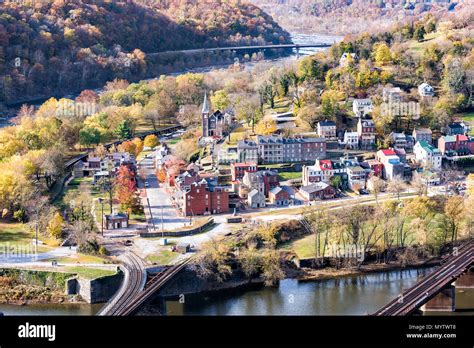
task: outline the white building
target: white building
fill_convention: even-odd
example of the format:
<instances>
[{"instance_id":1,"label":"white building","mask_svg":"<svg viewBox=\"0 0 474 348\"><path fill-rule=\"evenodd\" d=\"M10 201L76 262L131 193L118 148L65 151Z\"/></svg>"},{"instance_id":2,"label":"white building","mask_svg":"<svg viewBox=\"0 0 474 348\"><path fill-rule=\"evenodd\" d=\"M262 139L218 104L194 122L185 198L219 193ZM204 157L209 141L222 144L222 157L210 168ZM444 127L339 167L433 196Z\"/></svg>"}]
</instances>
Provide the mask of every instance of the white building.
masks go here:
<instances>
[{"instance_id":1,"label":"white building","mask_svg":"<svg viewBox=\"0 0 474 348\"><path fill-rule=\"evenodd\" d=\"M415 144L414 148L414 152L416 160L425 166L427 166L431 169L435 171L440 170L442 165L442 155L439 149L434 147L425 141L420 141Z\"/></svg>"},{"instance_id":2,"label":"white building","mask_svg":"<svg viewBox=\"0 0 474 348\"><path fill-rule=\"evenodd\" d=\"M347 130L344 134L344 138L343 143L347 148L354 149L358 148L359 142L359 136L358 132L347 132Z\"/></svg>"},{"instance_id":3,"label":"white building","mask_svg":"<svg viewBox=\"0 0 474 348\"><path fill-rule=\"evenodd\" d=\"M401 96L402 90L398 87L393 87L391 88L385 88L384 87L382 96L384 102L400 102L402 99L402 94Z\"/></svg>"},{"instance_id":4,"label":"white building","mask_svg":"<svg viewBox=\"0 0 474 348\"><path fill-rule=\"evenodd\" d=\"M317 127L317 132L320 137L323 137L327 139L335 139L336 137L336 123L332 121L324 120L326 121L322 121L318 122Z\"/></svg>"},{"instance_id":5,"label":"white building","mask_svg":"<svg viewBox=\"0 0 474 348\"><path fill-rule=\"evenodd\" d=\"M264 208L266 205L266 199L264 194L255 189L251 191L250 191L248 195L248 204L250 208Z\"/></svg>"},{"instance_id":6,"label":"white building","mask_svg":"<svg viewBox=\"0 0 474 348\"><path fill-rule=\"evenodd\" d=\"M366 98L364 99L354 99L353 104L353 110L354 114L358 117L362 117L369 114L373 111L373 104L371 100L372 99Z\"/></svg>"},{"instance_id":7,"label":"white building","mask_svg":"<svg viewBox=\"0 0 474 348\"><path fill-rule=\"evenodd\" d=\"M432 86L425 82L426 83L422 83L418 88L418 92L421 97L433 97L435 94L434 89Z\"/></svg>"}]
</instances>

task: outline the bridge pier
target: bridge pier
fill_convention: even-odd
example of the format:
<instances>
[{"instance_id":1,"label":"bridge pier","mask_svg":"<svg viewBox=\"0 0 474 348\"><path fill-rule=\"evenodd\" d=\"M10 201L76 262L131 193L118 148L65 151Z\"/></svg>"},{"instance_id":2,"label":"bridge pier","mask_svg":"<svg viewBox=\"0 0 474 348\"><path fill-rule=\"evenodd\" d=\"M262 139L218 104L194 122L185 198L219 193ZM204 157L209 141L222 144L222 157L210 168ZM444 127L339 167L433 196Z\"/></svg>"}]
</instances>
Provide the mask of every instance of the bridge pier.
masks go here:
<instances>
[{"instance_id":1,"label":"bridge pier","mask_svg":"<svg viewBox=\"0 0 474 348\"><path fill-rule=\"evenodd\" d=\"M455 288L453 285L449 285L443 289L435 296L422 306L419 308L423 312L430 311L453 312L455 311Z\"/></svg>"},{"instance_id":2,"label":"bridge pier","mask_svg":"<svg viewBox=\"0 0 474 348\"><path fill-rule=\"evenodd\" d=\"M461 276L453 283L457 289L470 289L474 288L474 267L471 267L468 272L467 272Z\"/></svg>"}]
</instances>

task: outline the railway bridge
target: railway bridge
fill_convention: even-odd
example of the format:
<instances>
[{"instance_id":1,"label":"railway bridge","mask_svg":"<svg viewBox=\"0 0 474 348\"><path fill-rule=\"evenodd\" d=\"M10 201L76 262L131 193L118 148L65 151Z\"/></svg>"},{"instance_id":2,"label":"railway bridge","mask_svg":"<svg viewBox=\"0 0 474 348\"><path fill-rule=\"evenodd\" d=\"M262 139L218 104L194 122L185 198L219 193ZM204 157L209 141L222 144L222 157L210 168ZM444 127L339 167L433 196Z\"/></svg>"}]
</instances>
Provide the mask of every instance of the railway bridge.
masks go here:
<instances>
[{"instance_id":1,"label":"railway bridge","mask_svg":"<svg viewBox=\"0 0 474 348\"><path fill-rule=\"evenodd\" d=\"M124 274L124 280L120 288L115 295L104 307L98 314L101 316L128 316L134 314L153 297L154 294L161 289L192 261L193 256L189 257L174 265L165 267L146 283L146 272L140 258L131 252L125 256L123 268Z\"/></svg>"},{"instance_id":2,"label":"railway bridge","mask_svg":"<svg viewBox=\"0 0 474 348\"><path fill-rule=\"evenodd\" d=\"M470 240L458 248L454 248L452 254L444 259L439 267L416 284L402 293L399 297L393 300L373 314L375 316L401 316L413 314L419 311L437 311L448 312L456 310L455 303L455 288L474 288L474 240Z\"/></svg>"}]
</instances>

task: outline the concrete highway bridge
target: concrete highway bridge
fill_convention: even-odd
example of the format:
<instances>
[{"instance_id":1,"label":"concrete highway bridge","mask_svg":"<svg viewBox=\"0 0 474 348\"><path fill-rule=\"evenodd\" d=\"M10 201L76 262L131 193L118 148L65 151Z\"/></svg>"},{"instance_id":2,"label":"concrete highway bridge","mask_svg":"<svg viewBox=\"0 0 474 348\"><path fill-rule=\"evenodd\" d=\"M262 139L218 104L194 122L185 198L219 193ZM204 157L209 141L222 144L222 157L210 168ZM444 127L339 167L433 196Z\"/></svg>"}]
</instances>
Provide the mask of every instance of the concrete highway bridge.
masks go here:
<instances>
[{"instance_id":1,"label":"concrete highway bridge","mask_svg":"<svg viewBox=\"0 0 474 348\"><path fill-rule=\"evenodd\" d=\"M458 248L453 250L452 254L443 260L440 266L412 287L405 291L397 298L393 300L373 314L375 316L401 316L413 314L419 311L434 311L451 312L456 310L455 305L455 292L456 288L474 288L474 240L470 240Z\"/></svg>"}]
</instances>

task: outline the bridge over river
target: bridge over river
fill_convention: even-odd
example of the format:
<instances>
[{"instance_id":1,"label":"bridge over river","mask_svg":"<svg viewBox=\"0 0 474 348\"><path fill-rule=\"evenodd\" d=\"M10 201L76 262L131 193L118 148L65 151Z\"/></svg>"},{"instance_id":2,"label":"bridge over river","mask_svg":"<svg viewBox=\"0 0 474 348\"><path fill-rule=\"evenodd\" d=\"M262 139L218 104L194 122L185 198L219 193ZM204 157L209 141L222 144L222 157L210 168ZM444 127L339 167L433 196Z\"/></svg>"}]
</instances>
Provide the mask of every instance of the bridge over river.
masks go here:
<instances>
[{"instance_id":1,"label":"bridge over river","mask_svg":"<svg viewBox=\"0 0 474 348\"><path fill-rule=\"evenodd\" d=\"M420 310L423 311L437 311L448 312L455 311L455 288L474 288L474 240L470 240L458 248L454 248L452 255L443 260L442 265L425 277L419 282L405 291L398 297L374 313L375 316L400 316L413 314Z\"/></svg>"}]
</instances>

